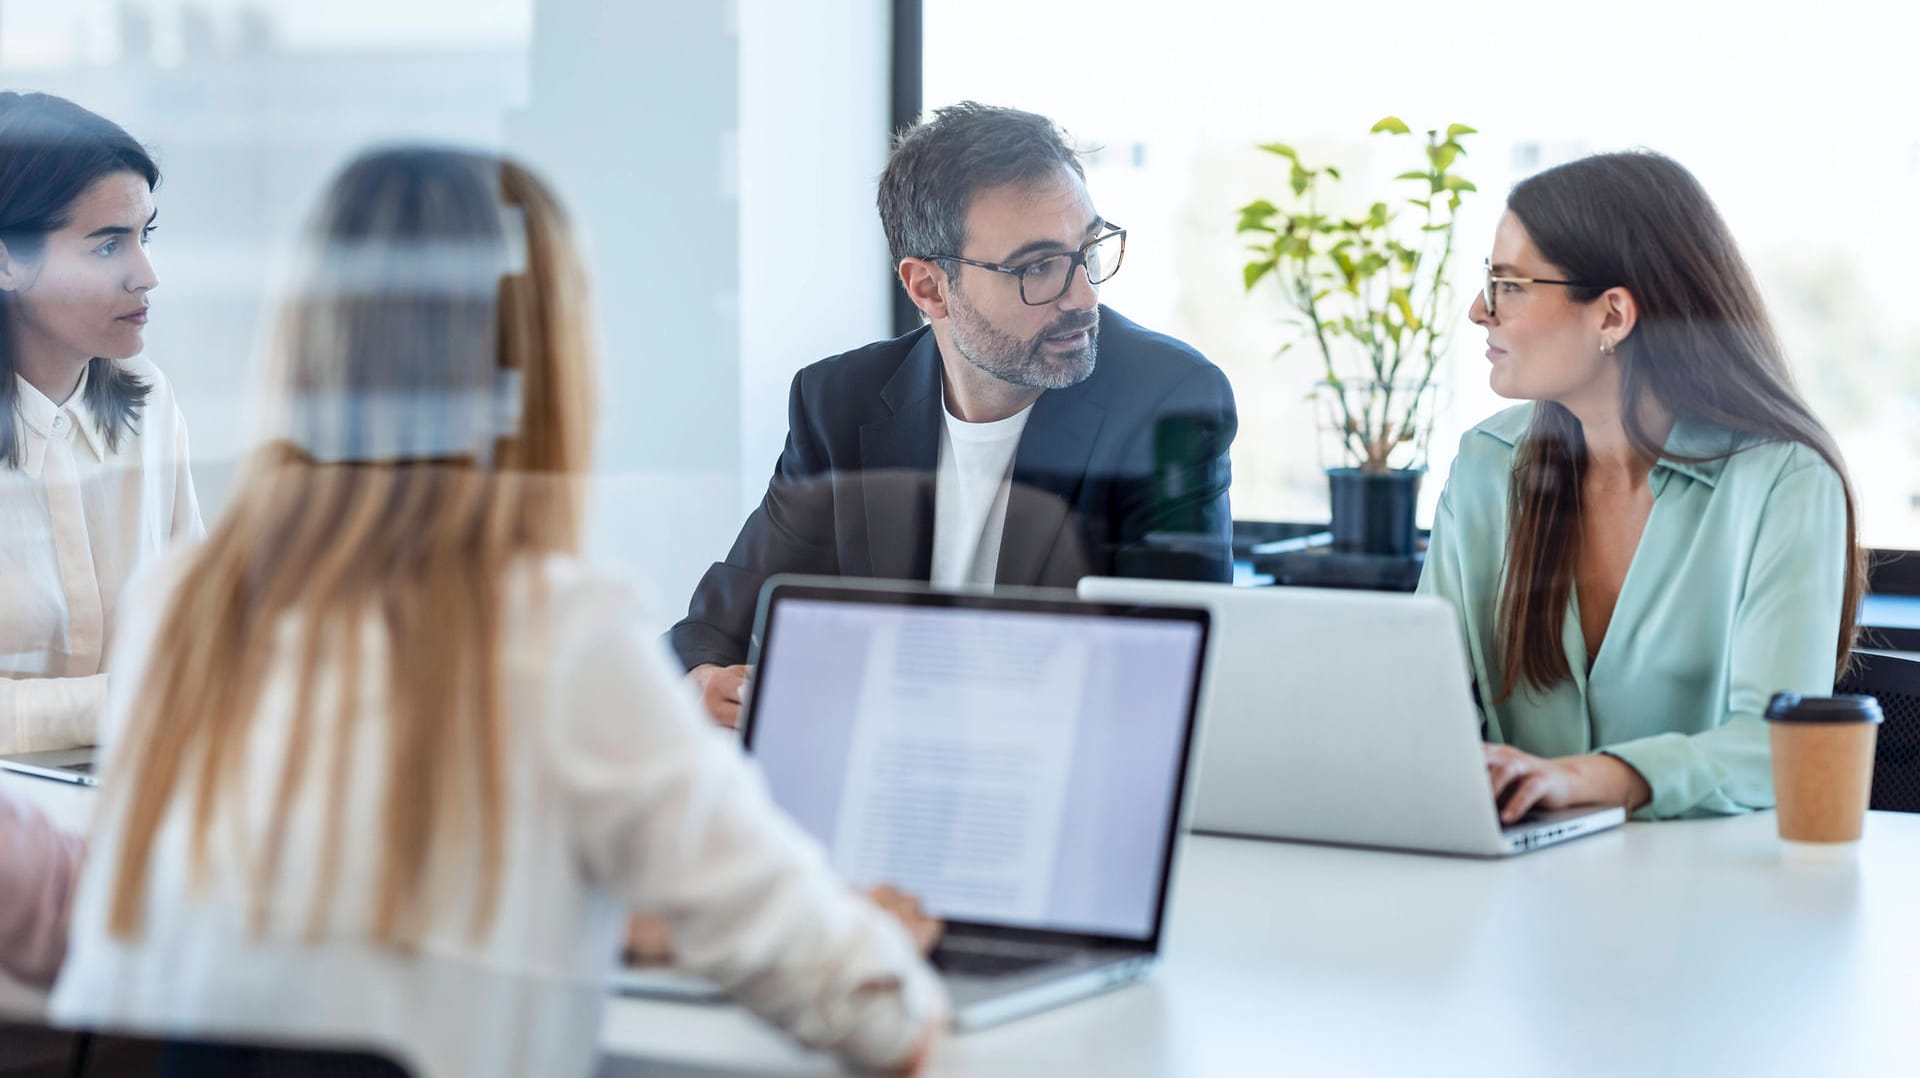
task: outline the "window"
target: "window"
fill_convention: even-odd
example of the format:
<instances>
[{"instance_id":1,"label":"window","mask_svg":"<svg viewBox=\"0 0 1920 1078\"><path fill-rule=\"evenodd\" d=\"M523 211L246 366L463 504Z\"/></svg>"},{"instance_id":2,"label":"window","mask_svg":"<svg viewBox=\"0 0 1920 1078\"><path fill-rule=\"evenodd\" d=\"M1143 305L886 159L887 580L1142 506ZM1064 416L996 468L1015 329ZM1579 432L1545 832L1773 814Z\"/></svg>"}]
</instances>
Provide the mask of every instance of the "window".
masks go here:
<instances>
[{"instance_id":1,"label":"window","mask_svg":"<svg viewBox=\"0 0 1920 1078\"><path fill-rule=\"evenodd\" d=\"M1454 288L1461 327L1447 361L1421 521L1429 519L1460 433L1505 404L1486 389L1478 333L1463 317L1507 187L1530 173L1591 152L1645 146L1670 154L1694 172L1719 203L1757 276L1807 397L1838 438L1858 488L1864 542L1877 547L1920 548L1920 302L1920 267L1907 240L1920 235L1920 138L1902 116L1911 95L1910 60L1865 2L1841 0L1812 20L1796 9L1744 9L1737 19L1668 3L1625 0L1598 19L1586 9L1484 3L1445 9L1397 0L1364 7L1192 0L1173 9L1143 0L1035 5L1014 0L924 0L923 102L929 108L968 97L1049 114L1084 146L1095 205L1130 228L1127 268L1103 289L1103 299L1144 323L1192 342L1231 376L1243 423L1235 451L1235 513L1242 518L1324 519L1328 509L1314 411L1304 399L1317 367L1305 351L1274 355L1288 331L1272 292L1243 293L1233 208L1284 188L1285 172L1254 144L1281 139L1377 188L1403 167L1406 142L1368 138L1372 122L1393 113L1418 129L1462 121L1478 128L1462 170L1481 190L1463 213Z\"/></svg>"}]
</instances>

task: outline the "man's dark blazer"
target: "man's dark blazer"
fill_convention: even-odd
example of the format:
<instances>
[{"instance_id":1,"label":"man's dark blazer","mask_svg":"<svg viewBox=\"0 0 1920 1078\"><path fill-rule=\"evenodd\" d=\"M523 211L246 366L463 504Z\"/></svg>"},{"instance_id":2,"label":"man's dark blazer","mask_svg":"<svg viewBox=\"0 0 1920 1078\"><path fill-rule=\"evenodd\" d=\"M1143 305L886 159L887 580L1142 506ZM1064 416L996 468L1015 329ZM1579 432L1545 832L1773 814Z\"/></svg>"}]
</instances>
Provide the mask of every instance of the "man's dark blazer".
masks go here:
<instances>
[{"instance_id":1,"label":"man's dark blazer","mask_svg":"<svg viewBox=\"0 0 1920 1078\"><path fill-rule=\"evenodd\" d=\"M1070 587L1087 574L1228 581L1232 572L1228 449L1238 426L1232 392L1225 376L1189 345L1146 330L1102 306L1094 373L1074 387L1043 392L1035 403L1018 446L997 574L999 584ZM942 368L935 336L925 327L816 363L796 374L790 395L789 436L762 504L746 521L727 559L710 567L668 641L685 667L746 662L759 589L771 574L802 573L926 581L931 574L935 476L943 423Z\"/></svg>"}]
</instances>

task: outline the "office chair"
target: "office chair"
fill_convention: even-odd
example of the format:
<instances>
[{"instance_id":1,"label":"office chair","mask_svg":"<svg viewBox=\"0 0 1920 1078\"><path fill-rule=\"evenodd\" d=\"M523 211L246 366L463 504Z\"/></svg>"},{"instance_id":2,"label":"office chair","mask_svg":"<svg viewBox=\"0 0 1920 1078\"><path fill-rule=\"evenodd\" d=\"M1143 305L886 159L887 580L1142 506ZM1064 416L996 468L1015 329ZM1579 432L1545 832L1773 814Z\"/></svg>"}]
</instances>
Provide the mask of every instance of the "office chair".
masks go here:
<instances>
[{"instance_id":1,"label":"office chair","mask_svg":"<svg viewBox=\"0 0 1920 1078\"><path fill-rule=\"evenodd\" d=\"M1870 806L1872 810L1920 813L1920 661L1892 656L1859 652L1836 688L1836 692L1875 696L1885 717L1878 734Z\"/></svg>"},{"instance_id":2,"label":"office chair","mask_svg":"<svg viewBox=\"0 0 1920 1078\"><path fill-rule=\"evenodd\" d=\"M22 1019L0 1020L0 1076L26 1078L412 1078L411 1072L389 1058L362 1051L321 1050L287 1046L187 1042L116 1033L67 1032Z\"/></svg>"}]
</instances>

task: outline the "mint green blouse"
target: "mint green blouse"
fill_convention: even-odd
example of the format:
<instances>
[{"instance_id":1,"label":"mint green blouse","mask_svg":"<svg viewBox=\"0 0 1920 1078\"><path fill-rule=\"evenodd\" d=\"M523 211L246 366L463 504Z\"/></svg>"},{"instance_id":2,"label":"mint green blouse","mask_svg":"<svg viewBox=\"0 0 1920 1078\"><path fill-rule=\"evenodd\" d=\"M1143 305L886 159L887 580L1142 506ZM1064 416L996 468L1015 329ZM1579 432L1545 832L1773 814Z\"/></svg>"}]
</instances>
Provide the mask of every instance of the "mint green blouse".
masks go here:
<instances>
[{"instance_id":1,"label":"mint green blouse","mask_svg":"<svg viewBox=\"0 0 1920 1078\"><path fill-rule=\"evenodd\" d=\"M1654 792L1641 817L1732 814L1773 805L1768 735L1762 714L1772 693L1826 694L1832 690L1846 569L1845 498L1838 474L1811 448L1791 442L1756 443L1723 460L1694 464L1662 459L1649 474L1653 505L1599 652L1589 660L1574 597L1565 615L1563 639L1573 677L1543 694L1524 686L1498 705L1501 659L1495 627L1506 541L1509 482L1516 446L1529 428L1532 404L1501 412L1465 434L1438 507L1419 592L1444 597L1456 607L1480 699L1486 737L1547 758L1603 751L1636 768ZM1668 453L1695 456L1724 451L1737 443L1731 432L1681 421L1666 440Z\"/></svg>"}]
</instances>

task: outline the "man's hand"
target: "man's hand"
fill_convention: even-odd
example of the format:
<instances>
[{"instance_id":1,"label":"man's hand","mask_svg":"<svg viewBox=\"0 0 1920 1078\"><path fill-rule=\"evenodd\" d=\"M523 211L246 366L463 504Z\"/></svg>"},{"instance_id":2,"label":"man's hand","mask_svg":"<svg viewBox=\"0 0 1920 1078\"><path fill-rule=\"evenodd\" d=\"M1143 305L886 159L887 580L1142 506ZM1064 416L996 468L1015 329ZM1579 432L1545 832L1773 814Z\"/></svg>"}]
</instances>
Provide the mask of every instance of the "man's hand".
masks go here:
<instances>
[{"instance_id":1,"label":"man's hand","mask_svg":"<svg viewBox=\"0 0 1920 1078\"><path fill-rule=\"evenodd\" d=\"M868 898L886 912L894 916L906 929L923 956L929 954L944 931L944 924L926 913L917 898L906 894L889 885L882 885L868 889L865 893Z\"/></svg>"},{"instance_id":2,"label":"man's hand","mask_svg":"<svg viewBox=\"0 0 1920 1078\"><path fill-rule=\"evenodd\" d=\"M728 729L737 729L739 722L740 712L750 668L746 665L720 666L713 664L701 664L688 671L686 679L699 696L701 704L713 721Z\"/></svg>"},{"instance_id":3,"label":"man's hand","mask_svg":"<svg viewBox=\"0 0 1920 1078\"><path fill-rule=\"evenodd\" d=\"M1615 757L1599 754L1551 758L1537 757L1506 745L1482 744L1494 796L1502 824L1513 824L1535 809L1550 810L1585 804L1622 805L1630 812L1650 802L1653 791L1639 772Z\"/></svg>"}]
</instances>

